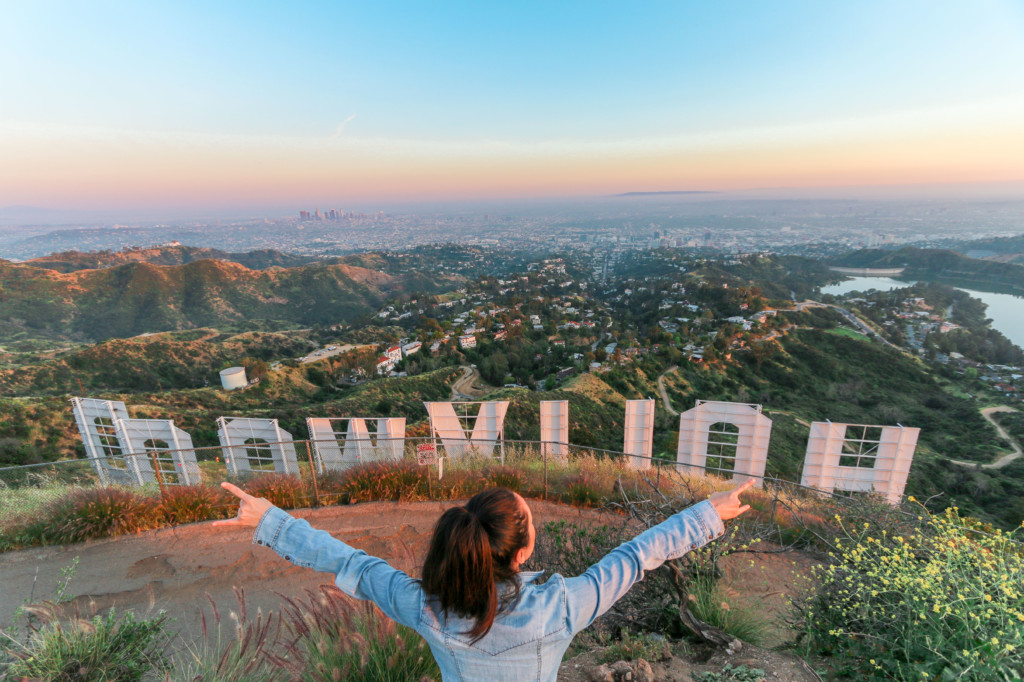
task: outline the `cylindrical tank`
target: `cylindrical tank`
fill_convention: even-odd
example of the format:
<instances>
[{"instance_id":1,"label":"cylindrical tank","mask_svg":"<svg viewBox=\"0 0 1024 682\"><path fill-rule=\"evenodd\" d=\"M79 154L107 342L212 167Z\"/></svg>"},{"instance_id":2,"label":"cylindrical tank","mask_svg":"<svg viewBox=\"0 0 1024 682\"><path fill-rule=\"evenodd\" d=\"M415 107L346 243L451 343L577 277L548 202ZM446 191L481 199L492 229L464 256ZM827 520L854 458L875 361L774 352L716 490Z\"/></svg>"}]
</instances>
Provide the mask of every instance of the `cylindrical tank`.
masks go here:
<instances>
[{"instance_id":1,"label":"cylindrical tank","mask_svg":"<svg viewBox=\"0 0 1024 682\"><path fill-rule=\"evenodd\" d=\"M237 367L231 367L220 371L220 376L223 388L227 390L231 390L247 387L247 380L244 367Z\"/></svg>"}]
</instances>

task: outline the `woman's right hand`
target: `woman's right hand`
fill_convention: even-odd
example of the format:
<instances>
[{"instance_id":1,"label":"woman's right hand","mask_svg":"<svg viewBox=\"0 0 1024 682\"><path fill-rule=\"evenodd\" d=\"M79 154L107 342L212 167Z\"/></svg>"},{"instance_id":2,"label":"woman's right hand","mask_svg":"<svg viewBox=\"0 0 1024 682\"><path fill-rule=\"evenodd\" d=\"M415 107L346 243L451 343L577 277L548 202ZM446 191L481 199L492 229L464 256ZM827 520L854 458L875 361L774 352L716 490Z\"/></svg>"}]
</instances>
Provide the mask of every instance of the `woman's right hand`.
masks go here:
<instances>
[{"instance_id":1,"label":"woman's right hand","mask_svg":"<svg viewBox=\"0 0 1024 682\"><path fill-rule=\"evenodd\" d=\"M723 521L732 519L749 510L751 506L742 504L738 496L744 492L754 484L754 479L750 478L745 482L734 489L717 492L711 495L709 499Z\"/></svg>"},{"instance_id":2,"label":"woman's right hand","mask_svg":"<svg viewBox=\"0 0 1024 682\"><path fill-rule=\"evenodd\" d=\"M250 495L233 484L223 481L220 486L240 499L238 514L234 519L216 521L211 525L218 526L233 526L256 527L264 514L273 506L268 500Z\"/></svg>"}]
</instances>

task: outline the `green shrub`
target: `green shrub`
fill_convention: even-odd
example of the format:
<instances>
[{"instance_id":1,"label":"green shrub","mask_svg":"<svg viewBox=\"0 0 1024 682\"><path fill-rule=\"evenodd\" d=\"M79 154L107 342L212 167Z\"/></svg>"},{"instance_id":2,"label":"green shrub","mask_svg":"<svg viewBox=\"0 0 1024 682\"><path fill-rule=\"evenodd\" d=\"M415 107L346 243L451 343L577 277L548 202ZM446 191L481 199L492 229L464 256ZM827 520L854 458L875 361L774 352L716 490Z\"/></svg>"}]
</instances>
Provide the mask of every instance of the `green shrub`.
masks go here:
<instances>
[{"instance_id":1,"label":"green shrub","mask_svg":"<svg viewBox=\"0 0 1024 682\"><path fill-rule=\"evenodd\" d=\"M396 624L385 616L372 604L353 600L334 587L325 585L317 592L307 590L307 600L286 599L284 610L285 625L296 638L288 647L288 657L281 661L297 679L309 682L328 680L336 682L405 682L409 680L440 680L440 672L425 641L411 629Z\"/></svg>"},{"instance_id":2,"label":"green shrub","mask_svg":"<svg viewBox=\"0 0 1024 682\"><path fill-rule=\"evenodd\" d=\"M746 642L756 645L762 644L767 637L768 621L758 610L747 608L735 609L730 605L715 581L711 576L696 573L688 583L689 593L689 607L694 616L704 622Z\"/></svg>"},{"instance_id":3,"label":"green shrub","mask_svg":"<svg viewBox=\"0 0 1024 682\"><path fill-rule=\"evenodd\" d=\"M276 506L283 509L291 509L311 506L313 499L312 491L308 490L300 478L294 475L275 473L266 473L257 475L248 479L240 486L249 494L266 499Z\"/></svg>"},{"instance_id":4,"label":"green shrub","mask_svg":"<svg viewBox=\"0 0 1024 682\"><path fill-rule=\"evenodd\" d=\"M97 616L91 620L77 620L65 625L57 623L46 625L32 634L27 644L12 650L8 645L7 652L12 659L6 675L16 678L20 677L58 682L135 682L152 670L166 670L169 664L161 652L172 636L166 631L166 616L162 614L152 619L137 620L132 612L128 612L118 618L112 608L106 617Z\"/></svg>"},{"instance_id":5,"label":"green shrub","mask_svg":"<svg viewBox=\"0 0 1024 682\"><path fill-rule=\"evenodd\" d=\"M834 519L844 532L827 564L816 572L817 588L803 608L803 627L811 648L819 653L841 657L844 672L865 677L904 680L1013 680L1024 668L1024 554L1011 533L982 533L969 528L954 508L934 517L921 508L920 527L904 535L873 531L870 524L846 525L838 515Z\"/></svg>"},{"instance_id":6,"label":"green shrub","mask_svg":"<svg viewBox=\"0 0 1024 682\"><path fill-rule=\"evenodd\" d=\"M167 487L162 496L160 506L169 524L182 524L231 517L235 507L233 498L221 487L199 486L179 486Z\"/></svg>"},{"instance_id":7,"label":"green shrub","mask_svg":"<svg viewBox=\"0 0 1024 682\"><path fill-rule=\"evenodd\" d=\"M119 488L92 488L77 491L48 507L43 516L49 521L50 527L41 531L43 541L65 544L153 529L162 525L163 519L157 499Z\"/></svg>"},{"instance_id":8,"label":"green shrub","mask_svg":"<svg viewBox=\"0 0 1024 682\"><path fill-rule=\"evenodd\" d=\"M608 494L596 479L586 473L581 473L567 478L563 484L562 499L567 503L583 507L594 507L602 504Z\"/></svg>"},{"instance_id":9,"label":"green shrub","mask_svg":"<svg viewBox=\"0 0 1024 682\"><path fill-rule=\"evenodd\" d=\"M668 641L662 636L649 633L641 633L637 635L631 635L628 631L624 631L620 639L609 646L599 657L599 661L603 663L611 663L623 660L629 661L641 659L651 662L664 660L672 656L672 649Z\"/></svg>"},{"instance_id":10,"label":"green shrub","mask_svg":"<svg viewBox=\"0 0 1024 682\"><path fill-rule=\"evenodd\" d=\"M483 472L485 487L503 487L518 493L522 491L524 486L524 472L516 467L499 465L486 468Z\"/></svg>"}]
</instances>

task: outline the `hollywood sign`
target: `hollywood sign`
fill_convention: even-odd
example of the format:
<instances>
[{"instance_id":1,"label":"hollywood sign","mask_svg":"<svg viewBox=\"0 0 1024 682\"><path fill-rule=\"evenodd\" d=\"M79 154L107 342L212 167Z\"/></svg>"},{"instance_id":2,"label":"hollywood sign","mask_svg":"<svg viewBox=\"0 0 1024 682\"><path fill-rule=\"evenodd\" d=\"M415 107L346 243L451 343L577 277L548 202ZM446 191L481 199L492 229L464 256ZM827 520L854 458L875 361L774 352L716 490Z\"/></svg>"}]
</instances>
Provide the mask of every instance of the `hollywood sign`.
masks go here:
<instances>
[{"instance_id":1,"label":"hollywood sign","mask_svg":"<svg viewBox=\"0 0 1024 682\"><path fill-rule=\"evenodd\" d=\"M189 434L175 427L172 420L131 419L123 402L72 398L73 412L88 455L102 483L191 485L202 481ZM811 423L800 484L824 491L874 492L896 504L902 497L919 435L918 428L823 422ZM684 471L710 471L740 479L753 478L759 485L765 473L772 423L757 404L697 400L695 406L680 415L676 465ZM404 418L307 418L311 453L318 471L345 469L360 463L403 459L406 435ZM504 458L504 423L509 401L426 402L432 440L440 443L448 459L457 460L472 455ZM219 417L217 421L221 452L229 472L234 475L262 471L295 474L298 470L295 440L272 419ZM638 471L653 466L655 400L626 400L623 450L627 466ZM540 401L541 446L544 455L564 459L569 455L568 401Z\"/></svg>"}]
</instances>

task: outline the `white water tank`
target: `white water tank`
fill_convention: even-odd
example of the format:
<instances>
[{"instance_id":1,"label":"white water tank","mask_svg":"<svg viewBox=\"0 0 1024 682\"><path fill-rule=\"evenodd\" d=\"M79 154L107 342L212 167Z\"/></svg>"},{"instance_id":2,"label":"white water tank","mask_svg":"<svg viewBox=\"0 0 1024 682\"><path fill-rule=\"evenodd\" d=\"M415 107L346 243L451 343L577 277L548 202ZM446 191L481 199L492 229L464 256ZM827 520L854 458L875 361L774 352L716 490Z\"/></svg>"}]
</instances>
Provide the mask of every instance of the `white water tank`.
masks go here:
<instances>
[{"instance_id":1,"label":"white water tank","mask_svg":"<svg viewBox=\"0 0 1024 682\"><path fill-rule=\"evenodd\" d=\"M247 387L247 380L244 367L237 366L228 368L220 371L220 378L224 389L231 390Z\"/></svg>"}]
</instances>

